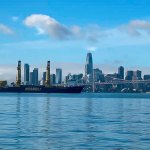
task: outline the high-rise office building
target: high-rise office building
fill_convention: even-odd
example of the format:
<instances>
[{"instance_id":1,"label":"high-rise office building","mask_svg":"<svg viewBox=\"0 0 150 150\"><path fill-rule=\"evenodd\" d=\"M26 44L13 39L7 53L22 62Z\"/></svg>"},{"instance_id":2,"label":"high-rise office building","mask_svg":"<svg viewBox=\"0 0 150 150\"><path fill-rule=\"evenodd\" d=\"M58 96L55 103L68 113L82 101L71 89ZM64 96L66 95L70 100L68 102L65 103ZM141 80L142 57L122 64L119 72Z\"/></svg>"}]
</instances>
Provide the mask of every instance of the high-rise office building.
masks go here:
<instances>
[{"instance_id":1,"label":"high-rise office building","mask_svg":"<svg viewBox=\"0 0 150 150\"><path fill-rule=\"evenodd\" d=\"M33 72L30 72L29 84L31 85L35 84L33 82Z\"/></svg>"},{"instance_id":2,"label":"high-rise office building","mask_svg":"<svg viewBox=\"0 0 150 150\"><path fill-rule=\"evenodd\" d=\"M142 71L138 70L136 71L134 71L133 78L136 80L141 80L142 78Z\"/></svg>"},{"instance_id":3,"label":"high-rise office building","mask_svg":"<svg viewBox=\"0 0 150 150\"><path fill-rule=\"evenodd\" d=\"M118 75L120 79L124 79L124 67L122 66L121 65L118 69Z\"/></svg>"},{"instance_id":4,"label":"high-rise office building","mask_svg":"<svg viewBox=\"0 0 150 150\"><path fill-rule=\"evenodd\" d=\"M150 75L144 75L144 78L142 79L146 80L150 80Z\"/></svg>"},{"instance_id":5,"label":"high-rise office building","mask_svg":"<svg viewBox=\"0 0 150 150\"><path fill-rule=\"evenodd\" d=\"M138 70L136 71L127 71L125 80L126 79L127 80L142 80L142 71Z\"/></svg>"},{"instance_id":6,"label":"high-rise office building","mask_svg":"<svg viewBox=\"0 0 150 150\"><path fill-rule=\"evenodd\" d=\"M33 85L38 85L39 84L38 79L38 68L34 68L33 71Z\"/></svg>"},{"instance_id":7,"label":"high-rise office building","mask_svg":"<svg viewBox=\"0 0 150 150\"><path fill-rule=\"evenodd\" d=\"M93 80L93 66L92 53L88 53L86 59L85 72L85 77L87 78L88 82L92 82Z\"/></svg>"},{"instance_id":8,"label":"high-rise office building","mask_svg":"<svg viewBox=\"0 0 150 150\"><path fill-rule=\"evenodd\" d=\"M62 82L62 69L58 68L56 70L56 84L61 84Z\"/></svg>"},{"instance_id":9,"label":"high-rise office building","mask_svg":"<svg viewBox=\"0 0 150 150\"><path fill-rule=\"evenodd\" d=\"M132 80L134 72L135 71L128 71L127 70L125 79L128 80Z\"/></svg>"},{"instance_id":10,"label":"high-rise office building","mask_svg":"<svg viewBox=\"0 0 150 150\"><path fill-rule=\"evenodd\" d=\"M56 82L56 75L55 74L51 74L50 76L50 80L51 84L55 84Z\"/></svg>"},{"instance_id":11,"label":"high-rise office building","mask_svg":"<svg viewBox=\"0 0 150 150\"><path fill-rule=\"evenodd\" d=\"M29 85L29 64L24 64L24 83L25 85Z\"/></svg>"},{"instance_id":12,"label":"high-rise office building","mask_svg":"<svg viewBox=\"0 0 150 150\"><path fill-rule=\"evenodd\" d=\"M44 85L45 85L46 77L46 72L43 72L43 78L42 76L43 84Z\"/></svg>"}]
</instances>

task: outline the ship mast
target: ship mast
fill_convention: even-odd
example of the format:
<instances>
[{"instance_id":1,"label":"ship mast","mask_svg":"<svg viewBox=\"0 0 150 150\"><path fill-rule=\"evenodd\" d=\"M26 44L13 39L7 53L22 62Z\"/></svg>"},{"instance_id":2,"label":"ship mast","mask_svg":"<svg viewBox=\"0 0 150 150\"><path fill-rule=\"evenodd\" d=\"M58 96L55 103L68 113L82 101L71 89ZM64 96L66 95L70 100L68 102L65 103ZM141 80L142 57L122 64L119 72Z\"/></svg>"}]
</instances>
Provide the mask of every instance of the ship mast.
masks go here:
<instances>
[{"instance_id":1,"label":"ship mast","mask_svg":"<svg viewBox=\"0 0 150 150\"><path fill-rule=\"evenodd\" d=\"M48 61L47 64L46 73L46 77L45 86L49 87L50 85L50 61Z\"/></svg>"},{"instance_id":2,"label":"ship mast","mask_svg":"<svg viewBox=\"0 0 150 150\"><path fill-rule=\"evenodd\" d=\"M18 61L17 71L16 84L18 86L22 85L21 84L21 61Z\"/></svg>"}]
</instances>

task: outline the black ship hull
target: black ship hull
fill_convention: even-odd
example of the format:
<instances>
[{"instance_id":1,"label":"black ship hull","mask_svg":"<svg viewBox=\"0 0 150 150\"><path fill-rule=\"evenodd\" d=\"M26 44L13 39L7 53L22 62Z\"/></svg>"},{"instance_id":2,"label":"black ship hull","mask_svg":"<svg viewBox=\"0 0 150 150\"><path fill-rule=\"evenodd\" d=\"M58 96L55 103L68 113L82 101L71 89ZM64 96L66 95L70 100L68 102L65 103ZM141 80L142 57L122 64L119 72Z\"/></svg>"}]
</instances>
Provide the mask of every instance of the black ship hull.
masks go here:
<instances>
[{"instance_id":1,"label":"black ship hull","mask_svg":"<svg viewBox=\"0 0 150 150\"><path fill-rule=\"evenodd\" d=\"M58 86L47 87L43 86L23 86L24 85L17 87L18 86L10 87L0 87L0 93L81 93L81 92L83 88L83 86L74 86L72 87Z\"/></svg>"}]
</instances>

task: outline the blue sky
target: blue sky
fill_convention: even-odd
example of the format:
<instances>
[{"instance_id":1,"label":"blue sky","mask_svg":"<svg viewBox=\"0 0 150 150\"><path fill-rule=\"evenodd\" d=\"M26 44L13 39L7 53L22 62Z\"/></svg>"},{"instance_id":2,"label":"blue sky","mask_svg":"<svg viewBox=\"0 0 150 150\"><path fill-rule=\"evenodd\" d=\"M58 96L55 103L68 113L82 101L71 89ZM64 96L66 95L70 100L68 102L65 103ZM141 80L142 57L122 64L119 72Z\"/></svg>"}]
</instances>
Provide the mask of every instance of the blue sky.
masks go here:
<instances>
[{"instance_id":1,"label":"blue sky","mask_svg":"<svg viewBox=\"0 0 150 150\"><path fill-rule=\"evenodd\" d=\"M91 50L93 54L94 63L99 66L103 66L101 69L105 69L104 65L111 67L105 71L109 72L113 71L113 67L117 69L118 65L123 65L127 68L149 68L144 72L150 73L149 69L150 65L149 59L150 49L150 0L73 0L4 0L0 0L0 57L1 55L0 64L3 65L16 64L17 60L20 59L26 63L42 65L48 60L60 64L60 68L62 63L67 63L71 65L75 63L84 64L85 62L86 53ZM0 69L1 75L4 69ZM82 71L79 67L79 72Z\"/></svg>"}]
</instances>

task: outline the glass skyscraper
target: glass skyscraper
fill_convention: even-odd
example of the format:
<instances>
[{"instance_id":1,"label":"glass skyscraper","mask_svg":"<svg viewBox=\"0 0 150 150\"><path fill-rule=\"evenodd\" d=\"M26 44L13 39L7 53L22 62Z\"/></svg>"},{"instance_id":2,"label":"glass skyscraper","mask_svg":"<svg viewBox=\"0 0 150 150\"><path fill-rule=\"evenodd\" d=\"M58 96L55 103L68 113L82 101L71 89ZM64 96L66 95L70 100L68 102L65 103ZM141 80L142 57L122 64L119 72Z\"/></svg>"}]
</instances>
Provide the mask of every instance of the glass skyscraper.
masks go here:
<instances>
[{"instance_id":1,"label":"glass skyscraper","mask_svg":"<svg viewBox=\"0 0 150 150\"><path fill-rule=\"evenodd\" d=\"M122 66L121 65L118 69L118 74L120 79L124 79L124 67Z\"/></svg>"},{"instance_id":2,"label":"glass skyscraper","mask_svg":"<svg viewBox=\"0 0 150 150\"><path fill-rule=\"evenodd\" d=\"M51 84L55 84L56 82L56 75L55 74L51 74L50 77Z\"/></svg>"},{"instance_id":3,"label":"glass skyscraper","mask_svg":"<svg viewBox=\"0 0 150 150\"><path fill-rule=\"evenodd\" d=\"M43 76L42 81L43 79L43 85L45 85L46 77L46 72L43 72Z\"/></svg>"},{"instance_id":4,"label":"glass skyscraper","mask_svg":"<svg viewBox=\"0 0 150 150\"><path fill-rule=\"evenodd\" d=\"M86 79L88 82L92 82L93 80L93 64L92 53L88 53L86 59L85 71L85 75Z\"/></svg>"},{"instance_id":5,"label":"glass skyscraper","mask_svg":"<svg viewBox=\"0 0 150 150\"><path fill-rule=\"evenodd\" d=\"M33 85L38 85L39 84L38 81L38 68L34 68L33 71Z\"/></svg>"},{"instance_id":6,"label":"glass skyscraper","mask_svg":"<svg viewBox=\"0 0 150 150\"><path fill-rule=\"evenodd\" d=\"M31 85L35 84L33 82L33 72L30 72L30 76L29 83Z\"/></svg>"},{"instance_id":7,"label":"glass skyscraper","mask_svg":"<svg viewBox=\"0 0 150 150\"><path fill-rule=\"evenodd\" d=\"M56 70L56 84L61 84L62 82L62 69L58 68Z\"/></svg>"},{"instance_id":8,"label":"glass skyscraper","mask_svg":"<svg viewBox=\"0 0 150 150\"><path fill-rule=\"evenodd\" d=\"M24 64L24 83L25 85L29 85L29 72L30 68L29 70L29 64Z\"/></svg>"}]
</instances>

